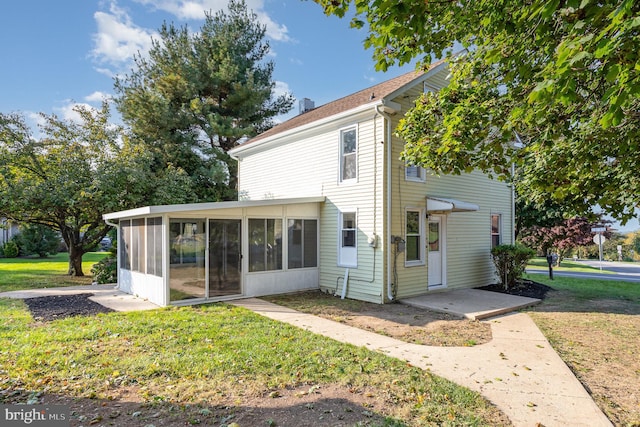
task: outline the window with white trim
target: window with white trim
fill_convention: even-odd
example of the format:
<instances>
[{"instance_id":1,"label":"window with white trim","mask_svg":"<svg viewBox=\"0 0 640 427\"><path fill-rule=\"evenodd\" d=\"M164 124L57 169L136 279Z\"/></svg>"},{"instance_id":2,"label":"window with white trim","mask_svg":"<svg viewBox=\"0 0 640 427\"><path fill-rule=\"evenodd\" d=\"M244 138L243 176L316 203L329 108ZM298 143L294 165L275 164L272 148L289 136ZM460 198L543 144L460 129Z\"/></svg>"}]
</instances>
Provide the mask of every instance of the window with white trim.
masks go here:
<instances>
[{"instance_id":1,"label":"window with white trim","mask_svg":"<svg viewBox=\"0 0 640 427\"><path fill-rule=\"evenodd\" d=\"M501 220L501 214L491 214L491 247L493 248L501 244L502 244L502 235L501 231L502 227Z\"/></svg>"},{"instance_id":2,"label":"window with white trim","mask_svg":"<svg viewBox=\"0 0 640 427\"><path fill-rule=\"evenodd\" d=\"M340 182L354 180L357 178L357 132L355 127L340 131Z\"/></svg>"},{"instance_id":3,"label":"window with white trim","mask_svg":"<svg viewBox=\"0 0 640 427\"><path fill-rule=\"evenodd\" d=\"M421 167L417 166L409 165L405 165L405 179L408 181L413 181L424 182L426 178L425 177L425 169Z\"/></svg>"},{"instance_id":4,"label":"window with white trim","mask_svg":"<svg viewBox=\"0 0 640 427\"><path fill-rule=\"evenodd\" d=\"M424 263L424 234L423 232L424 228L421 210L415 209L407 209L405 216L406 223L405 228L405 260L407 265L419 265Z\"/></svg>"},{"instance_id":5,"label":"window with white trim","mask_svg":"<svg viewBox=\"0 0 640 427\"><path fill-rule=\"evenodd\" d=\"M338 263L342 266L353 267L357 266L357 216L355 211L345 211L340 213L339 223L340 227L339 242L339 258Z\"/></svg>"}]
</instances>

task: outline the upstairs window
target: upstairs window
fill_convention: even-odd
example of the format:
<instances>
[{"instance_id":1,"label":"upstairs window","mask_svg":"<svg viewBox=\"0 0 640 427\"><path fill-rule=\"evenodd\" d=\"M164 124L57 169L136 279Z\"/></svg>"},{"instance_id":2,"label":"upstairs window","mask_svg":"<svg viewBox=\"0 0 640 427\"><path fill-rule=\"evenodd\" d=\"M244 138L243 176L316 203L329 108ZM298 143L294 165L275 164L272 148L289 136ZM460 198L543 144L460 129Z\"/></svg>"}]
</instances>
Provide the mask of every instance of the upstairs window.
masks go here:
<instances>
[{"instance_id":1,"label":"upstairs window","mask_svg":"<svg viewBox=\"0 0 640 427\"><path fill-rule=\"evenodd\" d=\"M425 182L425 171L422 167L410 165L406 165L405 170L405 179L408 181L414 181Z\"/></svg>"},{"instance_id":2,"label":"upstairs window","mask_svg":"<svg viewBox=\"0 0 640 427\"><path fill-rule=\"evenodd\" d=\"M340 170L340 180L343 181L355 180L357 177L357 134L355 126L354 128L345 129L340 132L340 147L341 151Z\"/></svg>"}]
</instances>

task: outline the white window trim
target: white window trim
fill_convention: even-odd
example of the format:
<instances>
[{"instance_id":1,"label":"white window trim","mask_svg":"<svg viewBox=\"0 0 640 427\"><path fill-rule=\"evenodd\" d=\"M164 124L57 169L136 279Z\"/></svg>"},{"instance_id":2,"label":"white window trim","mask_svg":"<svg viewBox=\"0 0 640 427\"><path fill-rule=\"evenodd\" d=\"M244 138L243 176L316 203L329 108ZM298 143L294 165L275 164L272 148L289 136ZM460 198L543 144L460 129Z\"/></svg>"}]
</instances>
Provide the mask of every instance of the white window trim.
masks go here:
<instances>
[{"instance_id":1,"label":"white window trim","mask_svg":"<svg viewBox=\"0 0 640 427\"><path fill-rule=\"evenodd\" d=\"M410 207L406 207L404 215L405 229L403 230L405 241L405 267L409 267L422 266L426 265L426 257L427 251L426 234L425 229L426 231L426 215L424 209L420 208ZM406 231L407 212L417 212L419 216L419 240L418 244L420 249L420 260L407 260L406 257L407 252L406 249L406 242L407 238Z\"/></svg>"},{"instance_id":2,"label":"white window trim","mask_svg":"<svg viewBox=\"0 0 640 427\"><path fill-rule=\"evenodd\" d=\"M338 255L337 264L340 267L356 268L358 264L357 262L358 250L358 213L357 209L351 208L347 208L339 211L338 214L337 241L337 251ZM342 243L343 219L343 214L355 213L355 247L351 248L343 248ZM347 253L351 253L349 257L348 257Z\"/></svg>"},{"instance_id":3,"label":"white window trim","mask_svg":"<svg viewBox=\"0 0 640 427\"><path fill-rule=\"evenodd\" d=\"M405 165L405 180L408 181L415 182L419 182L423 183L426 182L426 171L423 167L417 166ZM412 169L410 168L417 168L419 172L419 176L417 177L407 175L408 170Z\"/></svg>"},{"instance_id":4,"label":"white window trim","mask_svg":"<svg viewBox=\"0 0 640 427\"><path fill-rule=\"evenodd\" d=\"M357 183L359 175L358 170L358 161L359 141L359 137L358 126L355 124L339 129L339 150L338 173L338 182L341 184L350 184ZM355 151L353 154L355 157L355 166L356 174L355 178L343 179L343 163L344 159L343 148L343 134L351 130L355 131L356 144Z\"/></svg>"}]
</instances>

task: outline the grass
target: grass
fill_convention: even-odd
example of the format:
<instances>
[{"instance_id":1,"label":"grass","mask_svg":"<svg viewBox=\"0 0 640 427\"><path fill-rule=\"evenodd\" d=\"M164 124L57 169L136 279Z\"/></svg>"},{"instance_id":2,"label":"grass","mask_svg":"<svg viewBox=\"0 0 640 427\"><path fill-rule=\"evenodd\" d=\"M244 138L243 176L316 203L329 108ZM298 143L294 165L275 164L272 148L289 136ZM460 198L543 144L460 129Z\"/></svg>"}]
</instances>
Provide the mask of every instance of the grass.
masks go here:
<instances>
[{"instance_id":1,"label":"grass","mask_svg":"<svg viewBox=\"0 0 640 427\"><path fill-rule=\"evenodd\" d=\"M580 303L586 301L599 299L604 300L621 300L640 304L640 283L597 279L587 279L574 277L558 276L554 276L554 280L551 280L546 276L538 274L525 274L526 278L548 285L557 290L567 292L571 294L571 299Z\"/></svg>"},{"instance_id":2,"label":"grass","mask_svg":"<svg viewBox=\"0 0 640 427\"><path fill-rule=\"evenodd\" d=\"M86 285L91 283L91 267L107 255L107 252L91 252L83 255L83 271L86 276L82 277L72 277L67 275L68 267L68 253L61 253L45 258L32 257L16 258L0 258L0 292L28 289L33 289L49 287L58 287L78 285Z\"/></svg>"},{"instance_id":3,"label":"grass","mask_svg":"<svg viewBox=\"0 0 640 427\"><path fill-rule=\"evenodd\" d=\"M163 404L182 407L186 405L237 406L288 388L338 385L384 402L382 417L386 426L419 425L495 425L504 423L504 415L477 393L393 358L363 348L341 343L258 315L248 310L222 303L134 312L72 317L48 322L34 322L23 300L0 299L0 371L0 403L23 403L42 393L71 402L80 399L101 406L130 395L150 405ZM61 286L61 277L66 271L66 257L59 255L48 260L30 259L1 260L0 290ZM104 255L90 253L85 259L88 268Z\"/></svg>"},{"instance_id":4,"label":"grass","mask_svg":"<svg viewBox=\"0 0 640 427\"><path fill-rule=\"evenodd\" d=\"M245 309L220 303L193 307L177 307L142 312L102 314L94 317L75 317L35 325L22 301L0 299L0 316L7 321L0 325L1 348L0 357L0 389L18 390L22 389L94 399L114 399L120 388L135 387L147 402L215 403L221 396L230 396L239 401L252 396L268 395L272 391L304 384L339 384L355 389L373 390L386 400L391 425L417 424L430 425L492 425L495 409L478 394L395 359L358 347L340 343L258 315Z\"/></svg>"}]
</instances>

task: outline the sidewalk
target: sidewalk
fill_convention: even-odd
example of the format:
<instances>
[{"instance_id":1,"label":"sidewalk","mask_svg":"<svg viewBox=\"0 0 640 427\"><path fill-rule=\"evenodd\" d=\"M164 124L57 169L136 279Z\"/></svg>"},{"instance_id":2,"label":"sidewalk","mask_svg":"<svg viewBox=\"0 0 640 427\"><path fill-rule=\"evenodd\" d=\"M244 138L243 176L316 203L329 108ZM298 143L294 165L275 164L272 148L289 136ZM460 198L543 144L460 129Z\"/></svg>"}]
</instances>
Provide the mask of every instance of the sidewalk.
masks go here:
<instances>
[{"instance_id":1,"label":"sidewalk","mask_svg":"<svg viewBox=\"0 0 640 427\"><path fill-rule=\"evenodd\" d=\"M433 347L411 344L277 305L259 299L251 298L229 302L270 318L288 323L318 334L324 335L339 341L365 347L406 361L415 366L429 371L480 393L492 402L508 416L515 426L612 426L610 422L593 401L582 385L556 353L531 319L524 313L507 314L487 321L491 326L493 338L489 343L472 347Z\"/></svg>"}]
</instances>

